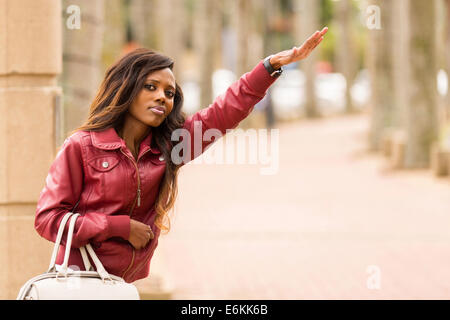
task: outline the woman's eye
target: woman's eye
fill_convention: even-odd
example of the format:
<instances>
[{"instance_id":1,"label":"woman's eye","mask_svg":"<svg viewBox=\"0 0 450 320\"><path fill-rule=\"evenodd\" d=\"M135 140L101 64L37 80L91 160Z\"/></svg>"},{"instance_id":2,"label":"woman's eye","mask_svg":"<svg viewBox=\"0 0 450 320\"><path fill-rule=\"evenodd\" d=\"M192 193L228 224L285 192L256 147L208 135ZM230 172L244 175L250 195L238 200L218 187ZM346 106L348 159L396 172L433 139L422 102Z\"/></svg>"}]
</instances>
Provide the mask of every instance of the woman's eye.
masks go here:
<instances>
[{"instance_id":1,"label":"woman's eye","mask_svg":"<svg viewBox=\"0 0 450 320\"><path fill-rule=\"evenodd\" d=\"M143 86L149 90L154 90L155 88L155 86L150 84L146 84L148 85Z\"/></svg>"},{"instance_id":2,"label":"woman's eye","mask_svg":"<svg viewBox=\"0 0 450 320\"><path fill-rule=\"evenodd\" d=\"M173 98L175 95L175 93L171 91L167 91L166 93L168 97Z\"/></svg>"}]
</instances>

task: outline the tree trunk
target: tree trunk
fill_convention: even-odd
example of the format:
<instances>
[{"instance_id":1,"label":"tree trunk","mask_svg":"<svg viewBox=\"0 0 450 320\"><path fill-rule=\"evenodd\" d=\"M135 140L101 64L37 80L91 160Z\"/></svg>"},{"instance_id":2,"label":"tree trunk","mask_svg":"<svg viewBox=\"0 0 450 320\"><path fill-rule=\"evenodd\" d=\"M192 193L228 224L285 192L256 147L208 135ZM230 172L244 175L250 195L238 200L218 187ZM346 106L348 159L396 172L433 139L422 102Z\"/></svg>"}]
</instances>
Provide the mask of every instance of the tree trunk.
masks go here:
<instances>
[{"instance_id":1,"label":"tree trunk","mask_svg":"<svg viewBox=\"0 0 450 320\"><path fill-rule=\"evenodd\" d=\"M155 18L152 30L156 30L157 34L157 49L166 55L170 57L175 61L174 70L175 75L177 78L181 78L182 63L182 59L184 51L184 41L183 32L185 29L185 18L184 14L185 10L184 4L184 0L157 0L156 11L153 7L154 12L153 17Z\"/></svg>"},{"instance_id":2,"label":"tree trunk","mask_svg":"<svg viewBox=\"0 0 450 320\"><path fill-rule=\"evenodd\" d=\"M408 96L409 75L410 70L408 61L409 53L408 40L410 36L409 33L409 18L408 14L409 10L409 0L398 0L396 1L392 1L391 26L391 36L390 40L393 41L390 51L392 58L392 64L393 86L390 90L393 91L394 103L394 109L392 113L392 126L399 128L405 128L406 124L406 120L405 116L407 106L409 102Z\"/></svg>"},{"instance_id":3,"label":"tree trunk","mask_svg":"<svg viewBox=\"0 0 450 320\"><path fill-rule=\"evenodd\" d=\"M185 18L184 13L185 11L184 0L131 0L129 6L129 20L134 38L141 46L158 51L170 57L175 61L174 70L175 76L178 77L182 68L182 61L184 50L184 41L183 32L185 28Z\"/></svg>"},{"instance_id":4,"label":"tree trunk","mask_svg":"<svg viewBox=\"0 0 450 320\"><path fill-rule=\"evenodd\" d=\"M236 0L233 2L235 6L232 11L236 14L231 17L235 18L233 22L234 28L237 36L237 40L236 53L237 59L236 74L240 76L248 71L249 65L249 42L251 31L251 1L245 0Z\"/></svg>"},{"instance_id":5,"label":"tree trunk","mask_svg":"<svg viewBox=\"0 0 450 320\"><path fill-rule=\"evenodd\" d=\"M393 38L392 10L394 5L392 1L374 2L370 3L380 6L381 18L381 29L376 28L369 30L369 38L367 51L368 57L368 67L370 75L371 90L370 109L371 113L369 139L369 148L375 151L380 149L383 135L386 128L393 127L397 125L395 118L395 98L394 93L393 54L392 47L397 45Z\"/></svg>"},{"instance_id":6,"label":"tree trunk","mask_svg":"<svg viewBox=\"0 0 450 320\"><path fill-rule=\"evenodd\" d=\"M409 91L409 102L406 115L407 123L406 122L407 143L405 153L405 167L409 168L426 167L429 165L429 156L432 143L436 140L438 130L436 73L437 69L435 36L436 28L435 0L426 1L420 0L410 0L409 17L409 24L411 31L411 35L409 45L409 62L411 71Z\"/></svg>"},{"instance_id":7,"label":"tree trunk","mask_svg":"<svg viewBox=\"0 0 450 320\"><path fill-rule=\"evenodd\" d=\"M318 29L319 1L315 0L296 0L294 4L296 8L296 16L295 20L299 21L299 32L296 32L296 41L297 45L301 44L312 34ZM311 118L320 116L317 105L315 90L316 70L317 50L314 50L307 59L301 61L300 66L303 71L304 71L306 79L305 88L305 113L306 117Z\"/></svg>"},{"instance_id":8,"label":"tree trunk","mask_svg":"<svg viewBox=\"0 0 450 320\"><path fill-rule=\"evenodd\" d=\"M194 36L195 49L198 61L197 65L199 72L199 82L201 93L200 100L201 108L207 107L208 105L212 103L212 76L214 69L214 58L215 52L214 47L216 24L218 23L217 0L198 0L195 2L196 6L196 24L194 28L195 35Z\"/></svg>"},{"instance_id":9,"label":"tree trunk","mask_svg":"<svg viewBox=\"0 0 450 320\"><path fill-rule=\"evenodd\" d=\"M157 38L158 30L161 31L161 29L156 27L156 16L158 15L158 11L154 9L157 4L156 0L133 0L129 2L129 21L134 39L142 46L147 48L152 49L156 48L157 44Z\"/></svg>"},{"instance_id":10,"label":"tree trunk","mask_svg":"<svg viewBox=\"0 0 450 320\"><path fill-rule=\"evenodd\" d=\"M355 75L356 65L354 50L352 30L353 30L352 25L353 16L352 11L352 0L340 0L337 4L337 15L339 30L339 39L337 43L337 63L339 72L341 72L345 78L346 82L346 104L345 111L348 113L354 112L354 108L351 96L351 89Z\"/></svg>"},{"instance_id":11,"label":"tree trunk","mask_svg":"<svg viewBox=\"0 0 450 320\"><path fill-rule=\"evenodd\" d=\"M107 5L105 8L105 14L104 27L107 32L104 32L103 37L102 68L102 74L121 56L123 48L126 42L126 12L127 14L125 3L123 0L108 0Z\"/></svg>"},{"instance_id":12,"label":"tree trunk","mask_svg":"<svg viewBox=\"0 0 450 320\"><path fill-rule=\"evenodd\" d=\"M265 57L271 54L273 54L281 50L281 49L277 42L278 38L276 34L276 30L273 28L274 22L281 14L280 11L280 3L269 0L265 0L261 3L264 6L262 19L264 24L262 33L264 38L263 39L264 46L263 47L263 56ZM271 97L272 88L269 88L265 111L266 121L266 126L271 129L275 124L276 121L275 112Z\"/></svg>"},{"instance_id":13,"label":"tree trunk","mask_svg":"<svg viewBox=\"0 0 450 320\"><path fill-rule=\"evenodd\" d=\"M446 18L446 41L445 48L447 48L445 51L446 65L446 69L448 80L448 84L449 84L446 97L446 107L445 118L446 122L450 122L450 0L446 0L446 13L447 11Z\"/></svg>"},{"instance_id":14,"label":"tree trunk","mask_svg":"<svg viewBox=\"0 0 450 320\"><path fill-rule=\"evenodd\" d=\"M76 5L80 7L81 21L80 29L69 29L64 22L64 34L63 39L64 43L63 52L63 73L61 79L64 92L64 124L66 135L79 126L87 119L90 104L101 81L102 62L101 64L102 51L104 6L104 0L95 1L83 0L73 1L63 0L63 6L64 12L69 5Z\"/></svg>"}]
</instances>

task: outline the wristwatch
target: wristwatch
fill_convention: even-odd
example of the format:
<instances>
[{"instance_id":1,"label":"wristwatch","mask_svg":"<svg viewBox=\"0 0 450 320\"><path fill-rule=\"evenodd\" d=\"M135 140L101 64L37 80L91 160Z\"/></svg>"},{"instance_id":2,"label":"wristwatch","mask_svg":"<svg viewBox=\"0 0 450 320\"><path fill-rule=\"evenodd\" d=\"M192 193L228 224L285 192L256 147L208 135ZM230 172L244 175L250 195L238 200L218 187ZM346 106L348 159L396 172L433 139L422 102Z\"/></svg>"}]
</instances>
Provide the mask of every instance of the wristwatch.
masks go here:
<instances>
[{"instance_id":1,"label":"wristwatch","mask_svg":"<svg viewBox=\"0 0 450 320\"><path fill-rule=\"evenodd\" d=\"M282 74L283 70L281 67L278 69L274 69L270 62L270 58L274 55L271 55L264 59L263 65L272 77L277 78Z\"/></svg>"}]
</instances>

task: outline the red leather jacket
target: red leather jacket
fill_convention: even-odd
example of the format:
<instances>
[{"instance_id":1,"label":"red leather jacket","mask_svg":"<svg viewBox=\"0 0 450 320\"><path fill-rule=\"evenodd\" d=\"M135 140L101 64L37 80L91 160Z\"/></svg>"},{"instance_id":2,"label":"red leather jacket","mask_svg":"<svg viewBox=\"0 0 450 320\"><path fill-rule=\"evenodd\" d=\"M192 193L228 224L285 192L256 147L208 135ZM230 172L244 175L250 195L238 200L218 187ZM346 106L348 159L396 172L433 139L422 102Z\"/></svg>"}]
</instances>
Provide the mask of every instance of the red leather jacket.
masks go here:
<instances>
[{"instance_id":1,"label":"red leather jacket","mask_svg":"<svg viewBox=\"0 0 450 320\"><path fill-rule=\"evenodd\" d=\"M156 213L154 206L165 169L166 160L162 158L159 150L150 147L151 133L141 142L137 162L134 158L124 142L116 133L115 129L111 128L100 132L78 131L66 139L51 167L37 205L35 228L42 237L54 242L61 219L68 212L73 210L81 215L76 222L69 265L76 265L85 270L78 247L91 243L96 253L109 273L122 277L129 283L149 275L150 261L157 246L160 230L154 223ZM216 98L212 105L188 117L183 125L193 136L194 128L194 121L202 121L202 131L211 128L218 128L224 135L227 129L234 129L252 110L254 105L263 98L268 88L274 81L261 62L250 72L245 74L228 89L225 94ZM146 247L136 251L127 240L130 232L130 217L151 226L155 236ZM63 241L56 262L61 265L63 258L65 241ZM208 144L204 143L203 148Z\"/></svg>"}]
</instances>

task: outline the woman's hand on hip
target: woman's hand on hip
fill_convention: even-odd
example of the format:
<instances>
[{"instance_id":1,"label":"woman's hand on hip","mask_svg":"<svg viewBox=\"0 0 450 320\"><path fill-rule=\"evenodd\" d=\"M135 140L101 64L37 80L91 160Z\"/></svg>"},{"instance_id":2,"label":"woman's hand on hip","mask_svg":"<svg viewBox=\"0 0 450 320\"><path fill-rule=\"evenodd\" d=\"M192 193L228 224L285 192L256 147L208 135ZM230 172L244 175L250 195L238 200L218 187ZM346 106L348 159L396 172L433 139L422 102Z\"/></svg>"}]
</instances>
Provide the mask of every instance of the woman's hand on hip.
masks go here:
<instances>
[{"instance_id":1,"label":"woman's hand on hip","mask_svg":"<svg viewBox=\"0 0 450 320\"><path fill-rule=\"evenodd\" d=\"M327 26L320 31L317 31L312 35L299 47L294 47L291 49L282 51L274 55L270 58L270 62L274 69L278 69L283 66L303 59L307 58L310 54L317 46L322 40L328 30Z\"/></svg>"},{"instance_id":2,"label":"woman's hand on hip","mask_svg":"<svg viewBox=\"0 0 450 320\"><path fill-rule=\"evenodd\" d=\"M151 229L151 227L146 224L145 224L133 219L130 219L130 233L128 241L131 243L134 248L139 250L143 248L147 245L150 240L154 238L154 235Z\"/></svg>"}]
</instances>

